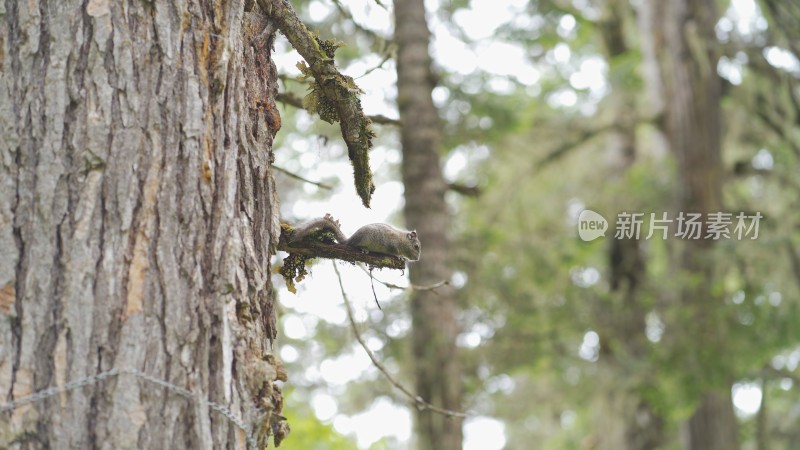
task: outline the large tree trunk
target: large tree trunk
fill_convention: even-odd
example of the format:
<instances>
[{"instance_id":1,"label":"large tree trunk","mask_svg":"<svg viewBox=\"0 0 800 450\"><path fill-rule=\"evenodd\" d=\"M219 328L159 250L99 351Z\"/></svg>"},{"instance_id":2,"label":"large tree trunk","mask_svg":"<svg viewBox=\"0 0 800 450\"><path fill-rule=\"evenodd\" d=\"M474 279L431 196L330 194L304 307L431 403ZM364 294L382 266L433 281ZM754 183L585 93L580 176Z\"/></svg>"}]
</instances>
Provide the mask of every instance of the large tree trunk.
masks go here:
<instances>
[{"instance_id":1,"label":"large tree trunk","mask_svg":"<svg viewBox=\"0 0 800 450\"><path fill-rule=\"evenodd\" d=\"M717 73L718 52L714 30L718 17L713 0L652 0L648 3L655 46L663 83L665 115L665 133L678 162L679 210L685 213L701 213L706 220L707 214L722 211L721 118L721 81ZM679 307L684 313L672 329L682 330L670 337L671 350L681 354L687 372L694 377L693 383L703 387L703 393L698 397L699 405L684 428L684 446L690 450L733 450L738 448L737 425L732 407L729 380L719 367L708 366L709 361L703 354L720 355L726 344L726 326L721 313L722 303L713 293L713 261L711 251L714 241L703 238L682 241L679 277L681 287Z\"/></svg>"},{"instance_id":2,"label":"large tree trunk","mask_svg":"<svg viewBox=\"0 0 800 450\"><path fill-rule=\"evenodd\" d=\"M281 396L273 381L284 374L268 353L275 330L269 257L279 234L278 211L270 168L272 138L281 124L273 103L277 76L270 55L272 34L265 19L245 11L245 1L142 1L10 0L0 5L0 101L0 299L0 404L114 369L122 373L0 414L0 448L244 448L245 434L230 420L197 399L224 404L245 424L267 429L271 411L280 412ZM132 374L136 370L177 386L167 389ZM188 401L176 387L190 390L197 397Z\"/></svg>"},{"instance_id":3,"label":"large tree trunk","mask_svg":"<svg viewBox=\"0 0 800 450\"><path fill-rule=\"evenodd\" d=\"M646 450L657 448L663 441L663 419L641 393L650 381L644 373L633 373L630 366L645 367L648 356L648 344L645 334L648 307L643 290L645 285L646 261L638 239L622 239L609 240L609 281L613 311L604 327L604 359L614 382L606 391L608 405L616 410L611 414L607 414L607 409L598 410L599 422L617 422L609 428L620 430L616 433L601 433L600 444L605 449ZM631 89L626 77L622 75L619 60L629 53L626 22L633 19L633 12L628 0L605 0L599 30L607 58L615 76L610 76L611 90L604 109L609 112L617 126L609 135L607 147L610 152L612 178L623 179L636 162L639 143L636 132L638 118L636 91ZM620 387L618 379L633 380ZM627 195L615 206L632 199Z\"/></svg>"},{"instance_id":4,"label":"large tree trunk","mask_svg":"<svg viewBox=\"0 0 800 450\"><path fill-rule=\"evenodd\" d=\"M438 115L431 96L434 85L428 48L430 40L423 0L395 0L395 39L398 46L397 66L398 74L398 102L402 123L401 138L403 150L402 172L405 189L405 214L408 225L418 231L422 245L422 259L410 267L410 278L414 285L430 285L442 280L449 280L451 276L448 253L449 214L444 197L446 185L441 172L439 157L442 131ZM434 291L428 290L414 291L411 298L413 347L417 393L426 401L451 410L461 410L462 383L457 356L456 339L458 332L455 292L449 285ZM425 410L416 410L419 449L444 450L460 449L462 444L462 424L460 419L447 417Z\"/></svg>"}]
</instances>

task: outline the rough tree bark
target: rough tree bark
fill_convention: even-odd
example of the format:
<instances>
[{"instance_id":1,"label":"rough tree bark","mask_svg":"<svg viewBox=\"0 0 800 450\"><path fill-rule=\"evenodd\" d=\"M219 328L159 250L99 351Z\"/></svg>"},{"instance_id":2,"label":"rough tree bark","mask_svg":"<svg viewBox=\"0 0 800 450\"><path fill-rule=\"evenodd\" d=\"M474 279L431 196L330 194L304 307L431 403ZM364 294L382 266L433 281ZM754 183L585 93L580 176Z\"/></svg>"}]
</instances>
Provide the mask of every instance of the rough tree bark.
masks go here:
<instances>
[{"instance_id":1,"label":"rough tree bark","mask_svg":"<svg viewBox=\"0 0 800 450\"><path fill-rule=\"evenodd\" d=\"M722 211L721 120L721 96L722 84L716 70L719 57L714 30L718 17L713 0L650 0L646 5L662 80L665 118L664 131L672 151L676 155L679 186L678 199L679 212L706 214ZM713 292L713 268L711 254L714 241L707 239L689 239L682 243L679 264L681 287L679 308L686 312L677 327L682 333L670 335L671 345L681 353L686 369L694 376L693 383L702 387L698 398L699 404L684 428L684 447L690 450L733 450L738 448L737 425L731 401L730 380L718 368L709 366L705 354L720 355L725 345L726 326L720 313L722 303Z\"/></svg>"},{"instance_id":2,"label":"rough tree bark","mask_svg":"<svg viewBox=\"0 0 800 450\"><path fill-rule=\"evenodd\" d=\"M5 0L0 7L0 145L0 298L0 403L11 402L38 391L115 368L139 370L228 407L249 426L270 430L270 412L281 412L281 393L272 382L285 376L269 352L275 329L269 256L280 232L274 185L270 169L272 140L281 123L274 105L276 74L270 53L274 33L266 18L249 12L246 0L214 1ZM244 448L245 436L230 420L204 406L144 380L123 374L2 413L0 420L0 448Z\"/></svg>"},{"instance_id":3,"label":"rough tree bark","mask_svg":"<svg viewBox=\"0 0 800 450\"><path fill-rule=\"evenodd\" d=\"M449 212L444 198L447 187L441 171L439 157L442 131L437 111L431 97L434 85L429 52L430 33L427 26L423 0L395 0L395 40L398 46L397 64L398 78L398 104L402 123L401 138L403 153L402 173L405 190L405 216L409 227L418 231L423 248L422 259L410 267L411 282L416 285L429 285L451 278L448 255ZM458 333L457 312L454 288L445 286L435 291L425 290L413 292L411 300L413 347L417 393L425 400L437 406L456 411L461 410L462 384L457 356L456 339ZM416 410L419 449L444 450L460 449L462 445L462 421L458 418L450 418L425 410Z\"/></svg>"}]
</instances>

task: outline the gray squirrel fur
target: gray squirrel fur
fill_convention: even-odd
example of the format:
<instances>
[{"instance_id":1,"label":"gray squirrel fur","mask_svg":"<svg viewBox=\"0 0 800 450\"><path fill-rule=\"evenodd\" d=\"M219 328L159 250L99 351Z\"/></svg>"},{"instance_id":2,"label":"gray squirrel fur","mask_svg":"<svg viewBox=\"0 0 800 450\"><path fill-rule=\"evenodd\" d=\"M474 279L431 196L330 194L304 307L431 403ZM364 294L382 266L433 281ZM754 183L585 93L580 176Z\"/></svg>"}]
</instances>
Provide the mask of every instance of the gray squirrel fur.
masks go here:
<instances>
[{"instance_id":1,"label":"gray squirrel fur","mask_svg":"<svg viewBox=\"0 0 800 450\"><path fill-rule=\"evenodd\" d=\"M415 230L410 231L399 229L385 223L377 223L366 225L360 228L349 238L342 232L338 223L329 213L325 217L313 219L297 227L290 238L290 242L299 242L318 231L325 230L332 232L337 242L365 251L403 257L412 261L418 261L421 253L421 245Z\"/></svg>"}]
</instances>

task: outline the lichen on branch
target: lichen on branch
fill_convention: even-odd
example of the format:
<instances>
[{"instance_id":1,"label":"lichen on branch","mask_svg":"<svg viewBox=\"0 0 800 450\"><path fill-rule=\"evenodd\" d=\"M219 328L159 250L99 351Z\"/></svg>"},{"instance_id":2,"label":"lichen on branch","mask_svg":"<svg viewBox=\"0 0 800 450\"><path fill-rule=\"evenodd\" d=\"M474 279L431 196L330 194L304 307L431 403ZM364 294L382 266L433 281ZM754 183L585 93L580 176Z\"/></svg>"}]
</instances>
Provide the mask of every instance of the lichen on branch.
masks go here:
<instances>
[{"instance_id":1,"label":"lichen on branch","mask_svg":"<svg viewBox=\"0 0 800 450\"><path fill-rule=\"evenodd\" d=\"M307 274L306 267L306 262L311 259L318 258L337 259L353 263L360 262L366 263L370 268L384 268L400 270L404 270L407 262L402 257L369 252L365 253L359 249L342 244L336 242L330 231L322 230L301 241L291 243L290 239L295 228L287 224L281 224L281 234L277 249L287 252L289 256L284 259L284 263L281 267L276 268L276 272L282 275L290 291L295 292L294 282L301 282Z\"/></svg>"},{"instance_id":2,"label":"lichen on branch","mask_svg":"<svg viewBox=\"0 0 800 450\"><path fill-rule=\"evenodd\" d=\"M334 53L339 44L333 41L320 39L315 33L311 32L297 16L291 5L285 0L257 0L262 12L273 19L278 28L305 61L297 64L304 76L314 78L309 93L302 103L308 111L318 113L322 119L331 123L339 120L343 138L348 148L348 154L354 169L354 180L357 192L365 207L369 207L371 196L375 189L369 164L369 150L375 135L371 128L371 121L363 112L359 96L362 92L352 78L339 72L333 59Z\"/></svg>"}]
</instances>

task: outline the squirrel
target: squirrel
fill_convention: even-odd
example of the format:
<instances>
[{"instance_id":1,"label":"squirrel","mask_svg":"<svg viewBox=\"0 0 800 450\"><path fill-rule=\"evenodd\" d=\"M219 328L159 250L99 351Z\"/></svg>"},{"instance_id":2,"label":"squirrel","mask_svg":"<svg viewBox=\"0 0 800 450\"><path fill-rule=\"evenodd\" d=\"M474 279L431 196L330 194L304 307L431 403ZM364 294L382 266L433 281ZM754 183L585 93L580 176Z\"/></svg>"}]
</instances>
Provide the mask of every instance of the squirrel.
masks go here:
<instances>
[{"instance_id":1,"label":"squirrel","mask_svg":"<svg viewBox=\"0 0 800 450\"><path fill-rule=\"evenodd\" d=\"M419 260L421 252L421 245L415 230L408 231L399 229L385 223L377 223L366 225L360 228L349 238L341 231L339 224L329 213L325 217L313 219L296 228L289 240L290 243L300 241L318 231L325 230L332 232L337 242L360 249L364 252L372 252L395 256L401 256L412 261Z\"/></svg>"}]
</instances>

